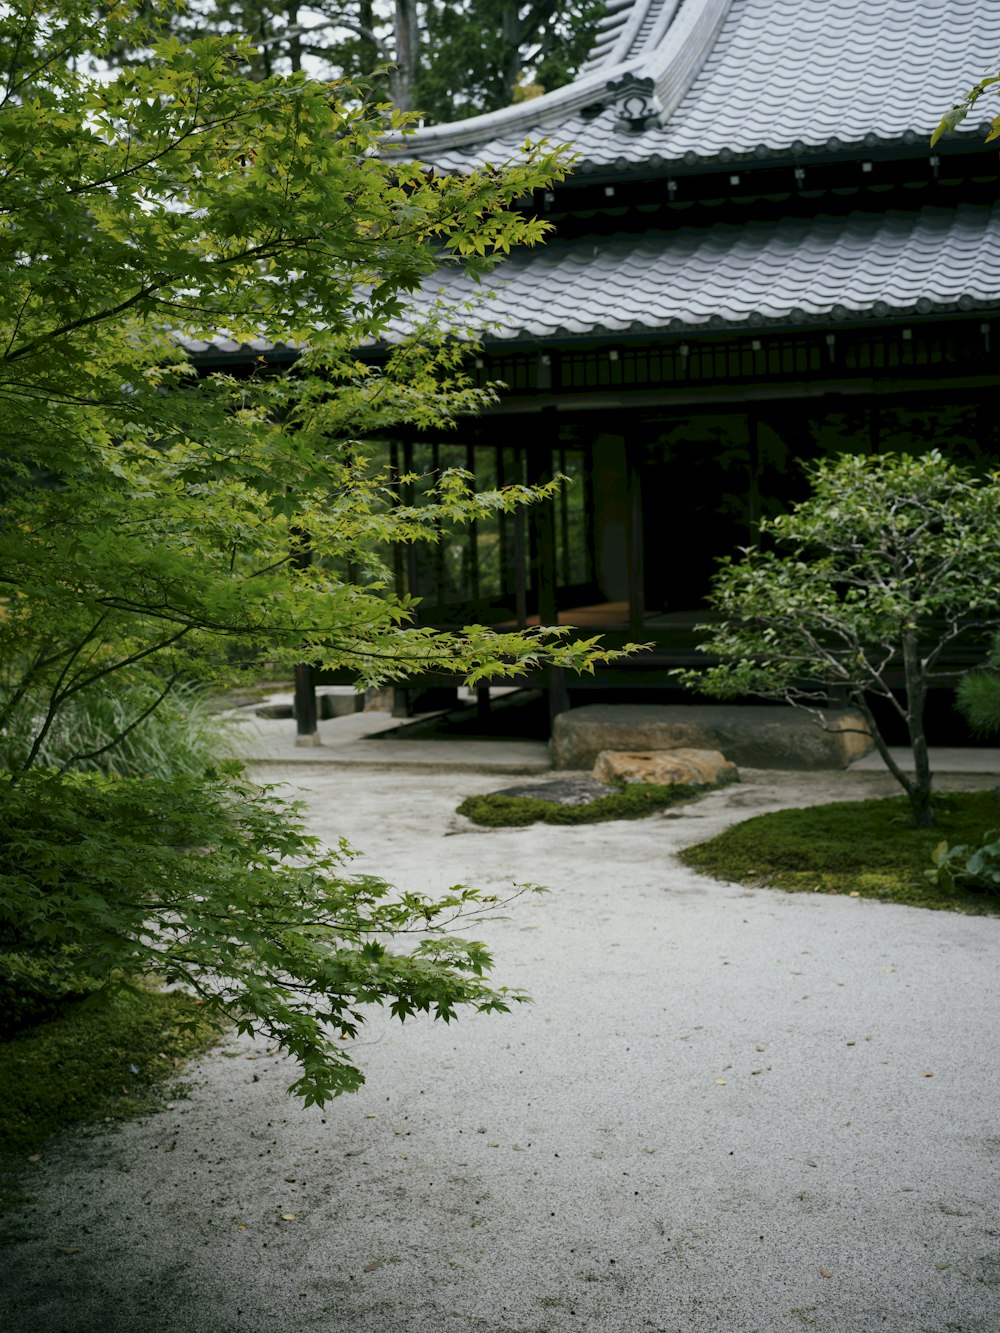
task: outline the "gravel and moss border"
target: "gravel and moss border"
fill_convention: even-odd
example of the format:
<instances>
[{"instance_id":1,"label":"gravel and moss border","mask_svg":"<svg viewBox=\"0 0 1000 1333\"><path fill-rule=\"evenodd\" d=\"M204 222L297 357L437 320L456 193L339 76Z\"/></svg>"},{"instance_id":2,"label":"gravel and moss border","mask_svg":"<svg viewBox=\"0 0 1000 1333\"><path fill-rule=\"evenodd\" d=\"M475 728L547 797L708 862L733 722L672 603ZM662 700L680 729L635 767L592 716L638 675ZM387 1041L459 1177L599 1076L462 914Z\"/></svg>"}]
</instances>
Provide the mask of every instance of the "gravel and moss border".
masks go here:
<instances>
[{"instance_id":1,"label":"gravel and moss border","mask_svg":"<svg viewBox=\"0 0 1000 1333\"><path fill-rule=\"evenodd\" d=\"M934 850L941 842L977 844L988 830L1000 826L1000 801L992 791L941 794L935 797L936 827L929 829L914 829L906 798L871 799L776 811L740 821L712 839L679 852L681 863L723 881L790 892L818 892L868 898L931 909L1000 916L1000 895L981 892L947 892L927 879Z\"/></svg>"},{"instance_id":2,"label":"gravel and moss border","mask_svg":"<svg viewBox=\"0 0 1000 1333\"><path fill-rule=\"evenodd\" d=\"M178 1079L184 1062L210 1048L219 1038L219 1031L205 1020L200 1005L182 994L140 989L120 992L109 998L95 996L68 1004L57 1017L24 1030L0 1044L0 1214L21 1202L24 1174L54 1134L75 1125L98 1122L104 1124L138 1116L163 1107L164 1088Z\"/></svg>"},{"instance_id":3,"label":"gravel and moss border","mask_svg":"<svg viewBox=\"0 0 1000 1333\"><path fill-rule=\"evenodd\" d=\"M576 804L561 804L551 800L498 793L467 797L459 806L457 812L480 826L491 827L519 827L541 822L553 825L577 825L613 820L642 818L669 807L689 802L708 793L710 788L681 784L666 785L631 783L607 796Z\"/></svg>"}]
</instances>

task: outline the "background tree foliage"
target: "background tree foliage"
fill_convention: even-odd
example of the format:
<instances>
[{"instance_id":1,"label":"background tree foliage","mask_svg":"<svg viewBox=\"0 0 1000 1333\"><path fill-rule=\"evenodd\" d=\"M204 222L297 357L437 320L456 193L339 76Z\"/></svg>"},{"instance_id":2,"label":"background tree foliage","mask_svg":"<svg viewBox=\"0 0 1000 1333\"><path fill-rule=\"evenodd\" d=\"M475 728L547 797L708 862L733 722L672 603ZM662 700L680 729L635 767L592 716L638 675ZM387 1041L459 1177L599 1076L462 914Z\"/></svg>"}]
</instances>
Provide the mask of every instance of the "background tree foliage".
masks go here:
<instances>
[{"instance_id":1,"label":"background tree foliage","mask_svg":"<svg viewBox=\"0 0 1000 1333\"><path fill-rule=\"evenodd\" d=\"M787 514L761 522L762 545L722 562L709 603L723 615L720 623L698 627L709 634L701 648L722 661L707 671L685 673L688 682L708 694L725 697L753 694L786 701L812 710L822 725L831 688L860 711L888 768L907 794L917 826L933 825L932 781L924 723L927 692L935 684L954 684L959 673L947 653L961 639L967 647L987 641L1000 620L1000 478L978 479L933 451L921 457L845 455L812 468L812 495ZM881 732L872 701L879 700L904 722L915 766L912 774L896 763Z\"/></svg>"},{"instance_id":2,"label":"background tree foliage","mask_svg":"<svg viewBox=\"0 0 1000 1333\"><path fill-rule=\"evenodd\" d=\"M172 11L146 0L147 17L158 22L162 35L240 34L256 47L247 57L249 73L257 80L301 68L322 79L345 76L365 80L402 110L414 110L430 121L448 121L507 106L523 95L552 90L570 81L591 48L597 21L605 7L602 0L315 0L307 5L279 0L195 0Z\"/></svg>"},{"instance_id":3,"label":"background tree foliage","mask_svg":"<svg viewBox=\"0 0 1000 1333\"><path fill-rule=\"evenodd\" d=\"M436 540L440 525L541 499L545 492L516 489L475 495L464 473L442 474L419 509L398 505L394 478L374 473L365 460L365 434L406 422L439 427L490 399L464 377L462 349L431 326L415 329L381 365L358 359L358 346L379 340L424 275L450 261L483 271L512 245L539 241L545 227L516 209L513 201L562 172L559 158L539 151L508 167L443 178L379 151L386 133L405 133L406 119L340 85L314 83L301 74L252 82L240 75L247 49L216 38L153 40L144 60L108 78L85 75L83 53L106 56L144 35L131 7L115 6L100 24L81 0L18 1L0 15L0 719L8 771L0 777L0 951L28 955L71 947L110 985L146 969L195 987L209 1007L264 1029L301 1059L303 1092L318 1100L358 1081L329 1027L352 1032L364 1001L451 1015L459 1002L490 1008L506 1002L481 980L488 960L481 946L439 936L398 954L386 947L396 934L430 929L475 899L462 889L440 905L346 874L346 853L319 849L291 812L227 772L116 781L76 771L96 756L83 743L54 769L39 762L69 711L100 690L142 701L120 730L138 728L177 682L303 661L353 669L368 684L434 667L481 679L542 661L585 669L602 654L548 631L498 635L476 626L455 634L411 627L409 606L389 593L383 551L390 541ZM262 353L251 374L199 376L178 344L178 333L302 346L297 364L280 374Z\"/></svg>"}]
</instances>

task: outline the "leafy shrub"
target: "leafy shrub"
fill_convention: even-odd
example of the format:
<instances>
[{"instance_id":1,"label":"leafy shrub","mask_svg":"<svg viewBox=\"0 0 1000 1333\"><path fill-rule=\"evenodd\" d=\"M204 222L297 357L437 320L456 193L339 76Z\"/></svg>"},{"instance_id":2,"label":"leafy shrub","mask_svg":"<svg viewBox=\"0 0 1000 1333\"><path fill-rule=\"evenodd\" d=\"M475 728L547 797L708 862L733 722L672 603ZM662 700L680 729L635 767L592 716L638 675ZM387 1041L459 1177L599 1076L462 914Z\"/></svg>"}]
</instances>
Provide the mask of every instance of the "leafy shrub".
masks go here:
<instances>
[{"instance_id":1,"label":"leafy shrub","mask_svg":"<svg viewBox=\"0 0 1000 1333\"><path fill-rule=\"evenodd\" d=\"M164 684L149 679L142 683L94 686L64 703L35 755L34 764L52 770L69 767L119 778L151 777L166 780L195 777L232 754L223 719L208 709L204 692L195 685L176 685L164 696ZM86 996L103 983L76 943L62 944L55 935L35 938L0 908L0 1040L39 1022L51 1020L67 1002ZM0 739L0 767L16 768L25 762L45 712L40 701L14 711Z\"/></svg>"},{"instance_id":2,"label":"leafy shrub","mask_svg":"<svg viewBox=\"0 0 1000 1333\"><path fill-rule=\"evenodd\" d=\"M15 780L0 777L0 938L16 941L19 952L41 954L67 941L85 953L88 969L113 992L133 976L154 975L200 998L206 1020L264 1034L299 1060L301 1076L292 1087L310 1104L358 1087L365 1080L338 1037L356 1036L370 1006L386 1005L399 1020L421 1011L448 1022L463 1005L480 1012L504 1010L524 996L486 983L492 957L483 944L451 934L455 921L474 919L499 901L460 885L436 899L397 890L373 876L348 874L348 845L329 850L304 831L300 809L241 779L233 763L196 779L112 779L105 775L31 770Z\"/></svg>"},{"instance_id":3,"label":"leafy shrub","mask_svg":"<svg viewBox=\"0 0 1000 1333\"><path fill-rule=\"evenodd\" d=\"M88 971L82 950L67 947L43 949L37 952L9 951L0 946L0 1041L4 1041L23 1029L54 1018L68 1002L82 998L93 991L100 983Z\"/></svg>"},{"instance_id":4,"label":"leafy shrub","mask_svg":"<svg viewBox=\"0 0 1000 1333\"><path fill-rule=\"evenodd\" d=\"M938 888L951 894L962 891L1000 893L1000 828L987 831L977 848L964 843L950 846L944 840L936 846L932 854L932 867L925 872L925 877Z\"/></svg>"}]
</instances>

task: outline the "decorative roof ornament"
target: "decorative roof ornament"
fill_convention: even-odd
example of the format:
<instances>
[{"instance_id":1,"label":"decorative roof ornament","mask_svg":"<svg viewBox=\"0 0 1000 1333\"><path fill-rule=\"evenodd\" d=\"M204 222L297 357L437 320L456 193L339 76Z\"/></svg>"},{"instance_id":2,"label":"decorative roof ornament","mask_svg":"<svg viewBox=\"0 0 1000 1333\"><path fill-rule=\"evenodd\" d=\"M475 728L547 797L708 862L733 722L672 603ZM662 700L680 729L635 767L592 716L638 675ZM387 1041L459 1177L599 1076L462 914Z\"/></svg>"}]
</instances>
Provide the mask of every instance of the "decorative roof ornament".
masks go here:
<instances>
[{"instance_id":1,"label":"decorative roof ornament","mask_svg":"<svg viewBox=\"0 0 1000 1333\"><path fill-rule=\"evenodd\" d=\"M615 81L608 84L607 94L604 105L617 113L615 129L627 133L638 133L659 124L659 103L652 78L641 78L630 73Z\"/></svg>"},{"instance_id":2,"label":"decorative roof ornament","mask_svg":"<svg viewBox=\"0 0 1000 1333\"><path fill-rule=\"evenodd\" d=\"M610 110L615 113L614 129L627 133L638 133L659 124L660 106L653 80L627 73L621 77L607 84L602 95L585 107L579 113L584 120L593 120Z\"/></svg>"}]
</instances>

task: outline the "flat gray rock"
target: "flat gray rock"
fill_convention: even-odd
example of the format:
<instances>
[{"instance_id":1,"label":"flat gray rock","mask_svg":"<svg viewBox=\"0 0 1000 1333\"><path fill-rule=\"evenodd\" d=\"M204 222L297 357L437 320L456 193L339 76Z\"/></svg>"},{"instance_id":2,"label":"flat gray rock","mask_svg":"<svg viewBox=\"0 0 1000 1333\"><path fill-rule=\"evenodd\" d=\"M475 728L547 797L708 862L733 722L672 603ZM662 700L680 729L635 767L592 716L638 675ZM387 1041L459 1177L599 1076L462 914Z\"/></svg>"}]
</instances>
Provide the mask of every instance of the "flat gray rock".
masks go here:
<instances>
[{"instance_id":1,"label":"flat gray rock","mask_svg":"<svg viewBox=\"0 0 1000 1333\"><path fill-rule=\"evenodd\" d=\"M541 784L522 785L506 788L492 794L509 797L542 800L565 806L575 806L587 804L601 798L614 794L617 789L587 775L567 776Z\"/></svg>"}]
</instances>

